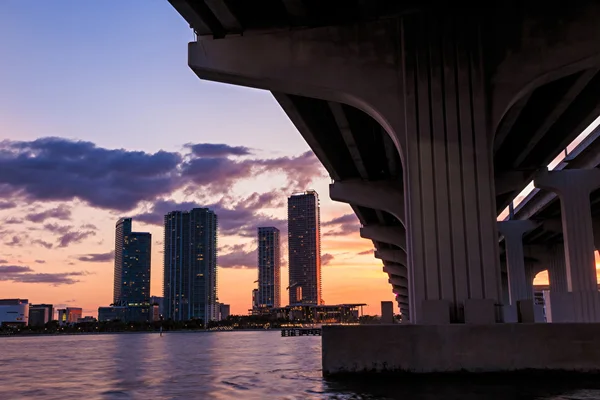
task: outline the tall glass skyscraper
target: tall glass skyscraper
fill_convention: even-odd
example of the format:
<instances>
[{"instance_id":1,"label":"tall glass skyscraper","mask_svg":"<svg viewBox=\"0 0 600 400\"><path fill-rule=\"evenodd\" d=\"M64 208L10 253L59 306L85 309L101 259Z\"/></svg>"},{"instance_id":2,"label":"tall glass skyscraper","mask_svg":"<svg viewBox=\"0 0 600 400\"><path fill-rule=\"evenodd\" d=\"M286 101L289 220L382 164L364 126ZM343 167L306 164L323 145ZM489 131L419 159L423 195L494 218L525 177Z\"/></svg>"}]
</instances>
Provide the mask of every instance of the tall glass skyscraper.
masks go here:
<instances>
[{"instance_id":1,"label":"tall glass skyscraper","mask_svg":"<svg viewBox=\"0 0 600 400\"><path fill-rule=\"evenodd\" d=\"M113 304L121 306L149 306L150 292L151 266L151 234L146 232L132 232L132 218L120 218L116 225L114 289Z\"/></svg>"},{"instance_id":2,"label":"tall glass skyscraper","mask_svg":"<svg viewBox=\"0 0 600 400\"><path fill-rule=\"evenodd\" d=\"M206 208L196 208L190 211L176 211L168 213L164 219L164 285L163 290L165 318L176 320L200 319L205 322L218 319L217 276L217 230L218 224L217 215L212 211Z\"/></svg>"},{"instance_id":3,"label":"tall glass skyscraper","mask_svg":"<svg viewBox=\"0 0 600 400\"><path fill-rule=\"evenodd\" d=\"M302 193L294 194L288 198L288 240L289 262L289 305L300 304L321 304L321 272L320 215L318 195L316 191L311 190Z\"/></svg>"},{"instance_id":4,"label":"tall glass skyscraper","mask_svg":"<svg viewBox=\"0 0 600 400\"><path fill-rule=\"evenodd\" d=\"M280 306L280 231L274 227L258 227L258 306L271 308Z\"/></svg>"}]
</instances>

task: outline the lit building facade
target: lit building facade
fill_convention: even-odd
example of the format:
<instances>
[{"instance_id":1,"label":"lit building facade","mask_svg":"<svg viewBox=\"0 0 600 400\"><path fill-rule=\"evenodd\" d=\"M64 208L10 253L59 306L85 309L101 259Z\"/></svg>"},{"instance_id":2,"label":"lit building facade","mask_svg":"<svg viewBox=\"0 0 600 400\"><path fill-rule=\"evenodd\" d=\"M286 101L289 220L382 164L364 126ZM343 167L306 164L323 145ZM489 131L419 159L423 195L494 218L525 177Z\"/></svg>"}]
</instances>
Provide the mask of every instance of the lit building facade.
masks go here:
<instances>
[{"instance_id":1,"label":"lit building facade","mask_svg":"<svg viewBox=\"0 0 600 400\"><path fill-rule=\"evenodd\" d=\"M280 307L280 257L280 231L274 227L258 227L258 307Z\"/></svg>"},{"instance_id":2,"label":"lit building facade","mask_svg":"<svg viewBox=\"0 0 600 400\"><path fill-rule=\"evenodd\" d=\"M181 320L200 319L205 323L212 320L218 320L219 314L217 291L217 262L218 218L214 212L206 208L196 208L190 211L176 211L168 213L164 219L164 285L163 290L165 319Z\"/></svg>"},{"instance_id":3,"label":"lit building facade","mask_svg":"<svg viewBox=\"0 0 600 400\"><path fill-rule=\"evenodd\" d=\"M27 299L0 299L0 326L8 326L19 327L28 325L29 315L29 305Z\"/></svg>"},{"instance_id":4,"label":"lit building facade","mask_svg":"<svg viewBox=\"0 0 600 400\"><path fill-rule=\"evenodd\" d=\"M146 232L132 232L132 218L122 218L116 223L115 246L115 265L114 288L113 304L121 306L149 306L150 298L151 247L151 234Z\"/></svg>"},{"instance_id":5,"label":"lit building facade","mask_svg":"<svg viewBox=\"0 0 600 400\"><path fill-rule=\"evenodd\" d=\"M314 304L318 305L322 303L321 282L321 276L320 215L318 194L312 190L297 194L294 194L288 198L288 240L289 262L289 304Z\"/></svg>"},{"instance_id":6,"label":"lit building facade","mask_svg":"<svg viewBox=\"0 0 600 400\"><path fill-rule=\"evenodd\" d=\"M82 318L82 308L74 307L68 307L64 309L57 309L58 317L58 321L61 325L77 323L80 318Z\"/></svg>"}]
</instances>

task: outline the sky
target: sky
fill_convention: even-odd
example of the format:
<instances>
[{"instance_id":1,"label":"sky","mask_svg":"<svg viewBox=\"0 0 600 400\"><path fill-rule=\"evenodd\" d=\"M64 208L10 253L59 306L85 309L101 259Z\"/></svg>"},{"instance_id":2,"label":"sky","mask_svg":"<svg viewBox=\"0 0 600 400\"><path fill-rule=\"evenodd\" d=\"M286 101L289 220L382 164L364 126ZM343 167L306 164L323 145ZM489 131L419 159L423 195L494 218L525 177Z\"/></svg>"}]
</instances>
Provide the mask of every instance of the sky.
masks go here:
<instances>
[{"instance_id":1,"label":"sky","mask_svg":"<svg viewBox=\"0 0 600 400\"><path fill-rule=\"evenodd\" d=\"M329 176L269 92L202 81L187 67L187 43L194 38L187 24L166 0L107 0L92 2L76 0L4 0L0 1L0 243L0 298L27 298L32 302L84 308L84 315L96 315L97 307L111 304L114 272L114 226L119 217L133 217L133 230L153 233L151 295L162 296L162 216L170 211L208 205L219 217L218 301L231 304L233 314L246 314L251 304L251 292L257 279L256 228L263 225L277 226L286 238L286 198L293 192L314 188L319 193L321 208L323 298L329 304L356 302L368 304L364 313L379 314L380 302L394 299L380 260L373 259L372 242L359 238L359 223L348 205L332 202L328 195ZM283 239L282 300L287 305L287 242Z\"/></svg>"}]
</instances>

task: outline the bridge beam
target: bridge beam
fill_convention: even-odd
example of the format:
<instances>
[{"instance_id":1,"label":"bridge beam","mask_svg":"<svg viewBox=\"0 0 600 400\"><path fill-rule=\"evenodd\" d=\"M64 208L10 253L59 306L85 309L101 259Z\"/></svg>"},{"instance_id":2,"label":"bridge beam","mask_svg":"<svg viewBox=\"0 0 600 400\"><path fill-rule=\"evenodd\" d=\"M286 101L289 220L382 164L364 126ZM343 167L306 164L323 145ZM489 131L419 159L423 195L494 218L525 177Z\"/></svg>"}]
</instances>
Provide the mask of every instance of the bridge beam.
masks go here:
<instances>
[{"instance_id":1,"label":"bridge beam","mask_svg":"<svg viewBox=\"0 0 600 400\"><path fill-rule=\"evenodd\" d=\"M383 271L389 274L392 274L405 279L408 283L408 272L406 267L402 265L389 263L385 263L384 268L383 266Z\"/></svg>"},{"instance_id":2,"label":"bridge beam","mask_svg":"<svg viewBox=\"0 0 600 400\"><path fill-rule=\"evenodd\" d=\"M532 282L528 283L525 268L525 264L523 244L523 235L527 232L535 228L538 224L529 220L510 220L506 221L498 222L498 230L504 237L506 249L506 257L509 286L509 296L511 305L516 305L517 301L531 298L533 293L529 293L531 288Z\"/></svg>"},{"instance_id":3,"label":"bridge beam","mask_svg":"<svg viewBox=\"0 0 600 400\"><path fill-rule=\"evenodd\" d=\"M368 224L360 228L360 236L363 238L375 241L394 245L403 249L406 251L406 229L402 226L393 226Z\"/></svg>"},{"instance_id":4,"label":"bridge beam","mask_svg":"<svg viewBox=\"0 0 600 400\"><path fill-rule=\"evenodd\" d=\"M568 290L572 292L573 314L574 322L600 322L600 298L597 286L597 280L595 262L595 251L590 199L591 192L600 187L600 170L595 169L583 170L569 169L557 171L543 171L535 178L534 183L536 187L554 192L559 196L561 204L561 212L566 261L567 282Z\"/></svg>"},{"instance_id":5,"label":"bridge beam","mask_svg":"<svg viewBox=\"0 0 600 400\"><path fill-rule=\"evenodd\" d=\"M379 259L396 263L398 264L407 265L407 257L406 253L402 250L384 249L380 249L375 251L374 256Z\"/></svg>"},{"instance_id":6,"label":"bridge beam","mask_svg":"<svg viewBox=\"0 0 600 400\"><path fill-rule=\"evenodd\" d=\"M400 181L373 181L351 180L345 180L335 182L329 186L330 192L330 196L332 200L385 211L393 215L404 224L404 196L402 187Z\"/></svg>"}]
</instances>

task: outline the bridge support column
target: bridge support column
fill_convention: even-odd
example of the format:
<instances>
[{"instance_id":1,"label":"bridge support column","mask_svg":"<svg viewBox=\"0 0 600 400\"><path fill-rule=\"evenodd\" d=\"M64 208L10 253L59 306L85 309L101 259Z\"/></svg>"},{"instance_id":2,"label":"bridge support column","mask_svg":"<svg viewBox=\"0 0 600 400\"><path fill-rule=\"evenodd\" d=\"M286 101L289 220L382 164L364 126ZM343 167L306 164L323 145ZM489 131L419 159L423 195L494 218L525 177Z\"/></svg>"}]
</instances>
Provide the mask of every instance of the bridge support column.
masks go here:
<instances>
[{"instance_id":1,"label":"bridge support column","mask_svg":"<svg viewBox=\"0 0 600 400\"><path fill-rule=\"evenodd\" d=\"M411 299L416 323L433 323L462 322L492 323L498 320L495 305L500 301L501 295L491 143L492 138L486 108L487 96L478 26L462 20L460 29L455 29L457 21L446 21L440 24L433 19L410 19L403 25L403 76L404 130L395 132L405 145L406 212L409 262L413 269L414 295ZM430 316L424 310L436 310Z\"/></svg>"},{"instance_id":2,"label":"bridge support column","mask_svg":"<svg viewBox=\"0 0 600 400\"><path fill-rule=\"evenodd\" d=\"M550 291L554 293L561 293L568 292L567 276L566 271L565 252L563 243L552 245L550 261L548 265L548 272Z\"/></svg>"},{"instance_id":3,"label":"bridge support column","mask_svg":"<svg viewBox=\"0 0 600 400\"><path fill-rule=\"evenodd\" d=\"M498 222L498 230L504 237L506 249L506 257L509 288L509 292L510 304L515 306L519 300L529 299L533 297L533 288L532 277L528 277L526 272L523 245L523 235L537 226L535 222L527 220L513 220Z\"/></svg>"},{"instance_id":4,"label":"bridge support column","mask_svg":"<svg viewBox=\"0 0 600 400\"><path fill-rule=\"evenodd\" d=\"M590 199L590 192L600 187L600 170L591 169L589 170L575 170L545 171L538 175L534 182L536 187L555 192L560 197L564 243L566 256L567 287L571 294L565 297L565 302L572 302L573 322L600 322L600 298L598 290L595 261L595 251Z\"/></svg>"}]
</instances>

